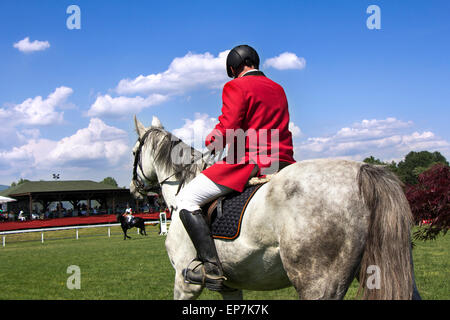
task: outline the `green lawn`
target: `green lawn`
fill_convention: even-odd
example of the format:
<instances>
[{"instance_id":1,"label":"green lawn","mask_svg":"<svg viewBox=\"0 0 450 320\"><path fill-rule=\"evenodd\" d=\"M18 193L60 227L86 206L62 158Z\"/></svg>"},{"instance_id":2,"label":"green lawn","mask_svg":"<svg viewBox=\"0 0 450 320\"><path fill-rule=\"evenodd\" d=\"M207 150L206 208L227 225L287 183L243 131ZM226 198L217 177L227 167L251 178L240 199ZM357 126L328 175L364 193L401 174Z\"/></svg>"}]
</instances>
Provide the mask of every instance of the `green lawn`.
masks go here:
<instances>
[{"instance_id":1,"label":"green lawn","mask_svg":"<svg viewBox=\"0 0 450 320\"><path fill-rule=\"evenodd\" d=\"M171 266L164 248L165 236L158 236L156 227L148 226L148 237L137 236L135 228L128 234L134 239L123 241L119 228L112 228L112 237L108 238L106 228L81 229L79 233L79 239L75 240L75 231L67 231L49 232L45 234L45 244L40 243L40 233L7 236L5 248L0 247L0 299L172 299L172 293L174 272ZM414 251L416 278L418 287L423 299L450 299L450 237L446 236L432 242L417 242ZM293 287L281 290L265 292L244 291L244 299L296 299L297 295ZM66 268L71 265L78 265L81 270L81 290L68 290L65 284L69 275ZM219 294L205 290L199 299L221 299ZM345 299L354 299L357 288L357 283L353 282Z\"/></svg>"}]
</instances>

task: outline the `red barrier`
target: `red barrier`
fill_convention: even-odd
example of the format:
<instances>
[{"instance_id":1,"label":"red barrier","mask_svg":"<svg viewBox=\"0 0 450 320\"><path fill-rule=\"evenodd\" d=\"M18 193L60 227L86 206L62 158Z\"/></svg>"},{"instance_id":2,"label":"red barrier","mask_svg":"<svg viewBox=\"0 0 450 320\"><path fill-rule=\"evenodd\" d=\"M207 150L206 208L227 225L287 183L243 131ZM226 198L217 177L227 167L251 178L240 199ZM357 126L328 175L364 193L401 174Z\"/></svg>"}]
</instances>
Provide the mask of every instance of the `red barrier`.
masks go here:
<instances>
[{"instance_id":1,"label":"red barrier","mask_svg":"<svg viewBox=\"0 0 450 320\"><path fill-rule=\"evenodd\" d=\"M80 225L105 224L110 223L117 223L116 216L117 215L112 214L108 215L96 215L86 216L72 217L58 218L39 220L24 221L4 222L0 222L0 231L6 231L27 229L31 229L46 228L67 226ZM136 217L140 217L146 220L159 220L159 212L147 214L143 213L138 213L132 215Z\"/></svg>"}]
</instances>

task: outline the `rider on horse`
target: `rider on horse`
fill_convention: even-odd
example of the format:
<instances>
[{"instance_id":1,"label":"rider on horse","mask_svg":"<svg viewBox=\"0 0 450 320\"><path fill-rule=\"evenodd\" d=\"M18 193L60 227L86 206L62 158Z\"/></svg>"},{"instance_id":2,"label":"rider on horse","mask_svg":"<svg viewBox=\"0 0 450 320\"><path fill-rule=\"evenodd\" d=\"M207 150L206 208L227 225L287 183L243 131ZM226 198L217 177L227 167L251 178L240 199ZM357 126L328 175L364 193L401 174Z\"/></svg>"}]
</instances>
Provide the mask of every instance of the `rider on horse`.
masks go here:
<instances>
[{"instance_id":1,"label":"rider on horse","mask_svg":"<svg viewBox=\"0 0 450 320\"><path fill-rule=\"evenodd\" d=\"M197 257L202 263L200 269L183 269L186 281L193 284L204 284L208 289L219 291L223 289L224 274L209 227L202 214L201 206L225 194L235 191L242 192L250 177L273 173L294 162L292 136L289 130L289 115L287 98L282 87L268 78L259 70L259 56L254 49L245 44L232 49L228 55L226 66L228 76L234 79L225 84L222 95L223 105L219 122L206 139L205 144L212 153L223 150L227 144L230 148L227 157L203 171L184 187L177 198L180 218L197 252ZM244 141L239 145L239 133L245 133Z\"/></svg>"},{"instance_id":2,"label":"rider on horse","mask_svg":"<svg viewBox=\"0 0 450 320\"><path fill-rule=\"evenodd\" d=\"M132 210L131 208L127 208L124 214L122 215L127 219L127 223L130 223L131 221L134 217L132 214Z\"/></svg>"}]
</instances>

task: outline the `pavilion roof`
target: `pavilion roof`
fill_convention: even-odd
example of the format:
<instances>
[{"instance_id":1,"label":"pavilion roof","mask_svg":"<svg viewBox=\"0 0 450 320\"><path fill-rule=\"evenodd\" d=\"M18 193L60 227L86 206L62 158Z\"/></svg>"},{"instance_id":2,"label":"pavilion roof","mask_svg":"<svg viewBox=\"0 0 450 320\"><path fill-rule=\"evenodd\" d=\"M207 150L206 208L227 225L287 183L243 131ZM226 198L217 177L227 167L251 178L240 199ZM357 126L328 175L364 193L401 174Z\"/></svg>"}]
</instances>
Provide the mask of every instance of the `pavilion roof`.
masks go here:
<instances>
[{"instance_id":1,"label":"pavilion roof","mask_svg":"<svg viewBox=\"0 0 450 320\"><path fill-rule=\"evenodd\" d=\"M126 190L126 189L102 183L89 180L68 180L64 181L28 181L7 189L0 191L0 196L14 197L16 195L21 195L35 193L64 192L87 191L103 191Z\"/></svg>"}]
</instances>

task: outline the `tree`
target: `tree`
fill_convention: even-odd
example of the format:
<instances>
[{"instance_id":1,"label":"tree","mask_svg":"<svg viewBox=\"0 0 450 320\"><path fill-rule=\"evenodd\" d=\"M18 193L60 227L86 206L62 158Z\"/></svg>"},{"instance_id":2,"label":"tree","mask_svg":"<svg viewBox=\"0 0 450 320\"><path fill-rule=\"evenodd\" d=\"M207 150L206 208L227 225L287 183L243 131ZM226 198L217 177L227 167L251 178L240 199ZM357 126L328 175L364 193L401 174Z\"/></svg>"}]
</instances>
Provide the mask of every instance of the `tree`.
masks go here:
<instances>
[{"instance_id":1,"label":"tree","mask_svg":"<svg viewBox=\"0 0 450 320\"><path fill-rule=\"evenodd\" d=\"M406 196L410 204L411 209L415 222L419 223L424 220L432 221L428 226L422 226L413 234L416 239L424 240L435 239L440 232L446 234L450 226L450 169L448 165L440 164L436 164L431 168L422 173L418 177L418 183L415 185L409 185L406 189Z\"/></svg>"},{"instance_id":2,"label":"tree","mask_svg":"<svg viewBox=\"0 0 450 320\"><path fill-rule=\"evenodd\" d=\"M385 165L387 164L383 162L379 159L377 159L372 156L366 158L362 161L369 164L380 165Z\"/></svg>"},{"instance_id":3,"label":"tree","mask_svg":"<svg viewBox=\"0 0 450 320\"><path fill-rule=\"evenodd\" d=\"M380 159L375 158L372 156L371 156L364 159L363 162L370 164L376 165L380 165L384 166L390 170L395 173L397 173L397 165L394 160L390 163L381 161Z\"/></svg>"},{"instance_id":4,"label":"tree","mask_svg":"<svg viewBox=\"0 0 450 320\"><path fill-rule=\"evenodd\" d=\"M106 184L113 186L118 187L118 185L115 179L111 177L107 177L100 182Z\"/></svg>"},{"instance_id":5,"label":"tree","mask_svg":"<svg viewBox=\"0 0 450 320\"><path fill-rule=\"evenodd\" d=\"M437 163L441 163L447 166L449 165L445 157L438 152L433 152L433 153L426 151L417 152L411 151L405 156L405 160L399 162L397 166L396 173L403 182L408 185L413 185L418 183L418 174L428 169L432 165Z\"/></svg>"},{"instance_id":6,"label":"tree","mask_svg":"<svg viewBox=\"0 0 450 320\"><path fill-rule=\"evenodd\" d=\"M11 187L14 187L18 185L22 184L26 182L28 182L31 180L21 178L16 184L16 182L12 182L11 185Z\"/></svg>"}]
</instances>

